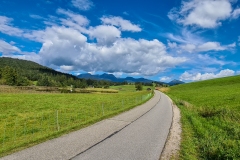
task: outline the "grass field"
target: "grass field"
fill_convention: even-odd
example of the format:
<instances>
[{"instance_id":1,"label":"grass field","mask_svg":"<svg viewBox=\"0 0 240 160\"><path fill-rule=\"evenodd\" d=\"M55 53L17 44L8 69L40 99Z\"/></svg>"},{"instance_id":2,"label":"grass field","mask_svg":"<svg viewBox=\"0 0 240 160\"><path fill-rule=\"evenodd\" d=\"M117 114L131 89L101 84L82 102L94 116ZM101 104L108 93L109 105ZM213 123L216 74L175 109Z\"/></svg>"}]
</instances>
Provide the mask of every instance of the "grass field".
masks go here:
<instances>
[{"instance_id":1,"label":"grass field","mask_svg":"<svg viewBox=\"0 0 240 160\"><path fill-rule=\"evenodd\" d=\"M137 105L143 103L152 97L151 90L150 92L145 90L136 92L134 85L131 86L119 86L127 89L118 93L99 93L101 92L84 94L75 93L71 94L51 93L28 93L27 91L22 93L13 93L17 90L12 90L7 93L0 92L0 157L13 152L33 145L75 130L82 128L108 117L109 117L130 109Z\"/></svg>"},{"instance_id":2,"label":"grass field","mask_svg":"<svg viewBox=\"0 0 240 160\"><path fill-rule=\"evenodd\" d=\"M180 159L219 159L223 160L228 159L240 159L240 76L230 77L217 79L198 82L186 84L170 87L170 89L165 89L165 91L174 101L181 110L182 119L181 119L183 131L180 155Z\"/></svg>"}]
</instances>

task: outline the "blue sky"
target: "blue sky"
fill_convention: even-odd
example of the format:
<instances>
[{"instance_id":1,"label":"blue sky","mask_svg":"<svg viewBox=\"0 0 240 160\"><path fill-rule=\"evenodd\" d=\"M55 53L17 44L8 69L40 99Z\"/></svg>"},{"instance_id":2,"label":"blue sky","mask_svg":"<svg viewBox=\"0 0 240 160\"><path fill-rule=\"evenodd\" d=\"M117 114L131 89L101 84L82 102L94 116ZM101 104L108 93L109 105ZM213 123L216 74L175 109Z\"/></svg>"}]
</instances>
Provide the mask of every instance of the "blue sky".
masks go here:
<instances>
[{"instance_id":1,"label":"blue sky","mask_svg":"<svg viewBox=\"0 0 240 160\"><path fill-rule=\"evenodd\" d=\"M118 77L124 77L128 76L149 78L158 81L168 82L174 79L178 79L187 82L196 81L240 74L240 58L239 54L240 46L240 4L239 0L153 0L146 1L134 0L32 0L0 0L0 56L31 60L59 71L68 73L77 74L89 72L94 74L111 73Z\"/></svg>"}]
</instances>

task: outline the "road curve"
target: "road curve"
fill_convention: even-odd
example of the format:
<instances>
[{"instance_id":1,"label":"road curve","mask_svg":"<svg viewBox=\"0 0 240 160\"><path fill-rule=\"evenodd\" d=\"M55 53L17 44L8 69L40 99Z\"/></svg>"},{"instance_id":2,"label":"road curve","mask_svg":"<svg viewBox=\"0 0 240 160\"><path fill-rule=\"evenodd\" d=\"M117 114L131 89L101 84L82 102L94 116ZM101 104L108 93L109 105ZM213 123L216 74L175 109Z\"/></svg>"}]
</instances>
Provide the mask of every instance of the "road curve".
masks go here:
<instances>
[{"instance_id":1,"label":"road curve","mask_svg":"<svg viewBox=\"0 0 240 160\"><path fill-rule=\"evenodd\" d=\"M94 159L95 160L113 160L123 159L134 160L154 160L158 160L163 149L168 135L172 120L172 106L168 97L159 91L155 91L155 94L153 98L147 102L126 112L112 118L101 121L93 125L48 141L26 149L1 158L0 160L70 160L68 159L76 160L80 159L81 160L87 159L88 160Z\"/></svg>"},{"instance_id":2,"label":"road curve","mask_svg":"<svg viewBox=\"0 0 240 160\"><path fill-rule=\"evenodd\" d=\"M111 137L82 153L72 158L72 160L133 160L158 160L163 149L168 135L172 120L172 107L168 97L160 92L156 92L161 95L160 101L148 112L133 122Z\"/></svg>"}]
</instances>

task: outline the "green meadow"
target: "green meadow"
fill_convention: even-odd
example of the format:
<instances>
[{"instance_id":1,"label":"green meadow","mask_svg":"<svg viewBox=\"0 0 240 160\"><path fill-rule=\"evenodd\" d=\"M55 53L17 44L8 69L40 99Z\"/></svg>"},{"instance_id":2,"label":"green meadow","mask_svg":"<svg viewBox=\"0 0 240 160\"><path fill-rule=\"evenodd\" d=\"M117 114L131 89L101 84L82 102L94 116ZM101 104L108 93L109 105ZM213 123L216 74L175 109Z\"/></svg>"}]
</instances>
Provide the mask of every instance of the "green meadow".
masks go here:
<instances>
[{"instance_id":1,"label":"green meadow","mask_svg":"<svg viewBox=\"0 0 240 160\"><path fill-rule=\"evenodd\" d=\"M181 110L182 136L181 149L179 155L180 159L217 159L221 160L230 159L240 159L240 76L234 76L232 77L222 78L197 82L175 86L171 87L165 91L173 100L180 109Z\"/></svg>"},{"instance_id":2,"label":"green meadow","mask_svg":"<svg viewBox=\"0 0 240 160\"><path fill-rule=\"evenodd\" d=\"M98 89L96 92L90 93L41 93L26 91L19 93L14 88L2 90L0 93L0 157L31 146L36 144L82 128L88 126L101 120L115 115L130 109L145 102L153 96L151 91L147 91L145 87L143 91L135 91L135 85L128 85L126 86L121 86L113 87L110 91L115 91L117 92L104 93ZM119 88L125 88L118 91Z\"/></svg>"}]
</instances>

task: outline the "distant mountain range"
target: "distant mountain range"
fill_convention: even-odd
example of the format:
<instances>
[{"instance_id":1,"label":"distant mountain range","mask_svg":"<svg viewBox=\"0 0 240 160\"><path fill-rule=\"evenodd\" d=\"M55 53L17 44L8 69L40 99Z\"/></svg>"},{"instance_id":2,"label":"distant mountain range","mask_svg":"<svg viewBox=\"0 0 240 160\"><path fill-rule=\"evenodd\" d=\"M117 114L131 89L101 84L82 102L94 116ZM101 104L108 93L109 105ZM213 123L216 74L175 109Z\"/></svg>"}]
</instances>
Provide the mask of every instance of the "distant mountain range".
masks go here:
<instances>
[{"instance_id":1,"label":"distant mountain range","mask_svg":"<svg viewBox=\"0 0 240 160\"><path fill-rule=\"evenodd\" d=\"M151 80L143 78L132 78L134 77L118 78L116 77L112 74L107 74L105 73L101 75L93 75L89 73L85 73L87 74L81 74L78 76L76 77L86 79L103 80L105 80L115 82L127 82L131 83L138 82L147 83L151 83L154 81L152 80Z\"/></svg>"},{"instance_id":2,"label":"distant mountain range","mask_svg":"<svg viewBox=\"0 0 240 160\"><path fill-rule=\"evenodd\" d=\"M185 83L179 80L174 79L173 81L172 79L172 81L168 83L168 85L173 86L174 85L183 84Z\"/></svg>"},{"instance_id":3,"label":"distant mountain range","mask_svg":"<svg viewBox=\"0 0 240 160\"><path fill-rule=\"evenodd\" d=\"M124 82L133 83L137 82L148 83L156 82L156 81L151 80L143 78L132 78L134 77L118 78L116 77L112 74L107 74L105 73L101 75L93 75L89 73L84 73L86 74L81 74L78 76L77 76L78 78L87 79L101 80L105 80L113 82ZM165 84L170 85L175 85L185 83L183 82L178 80L174 80L168 83L161 82L157 82L157 83Z\"/></svg>"}]
</instances>

